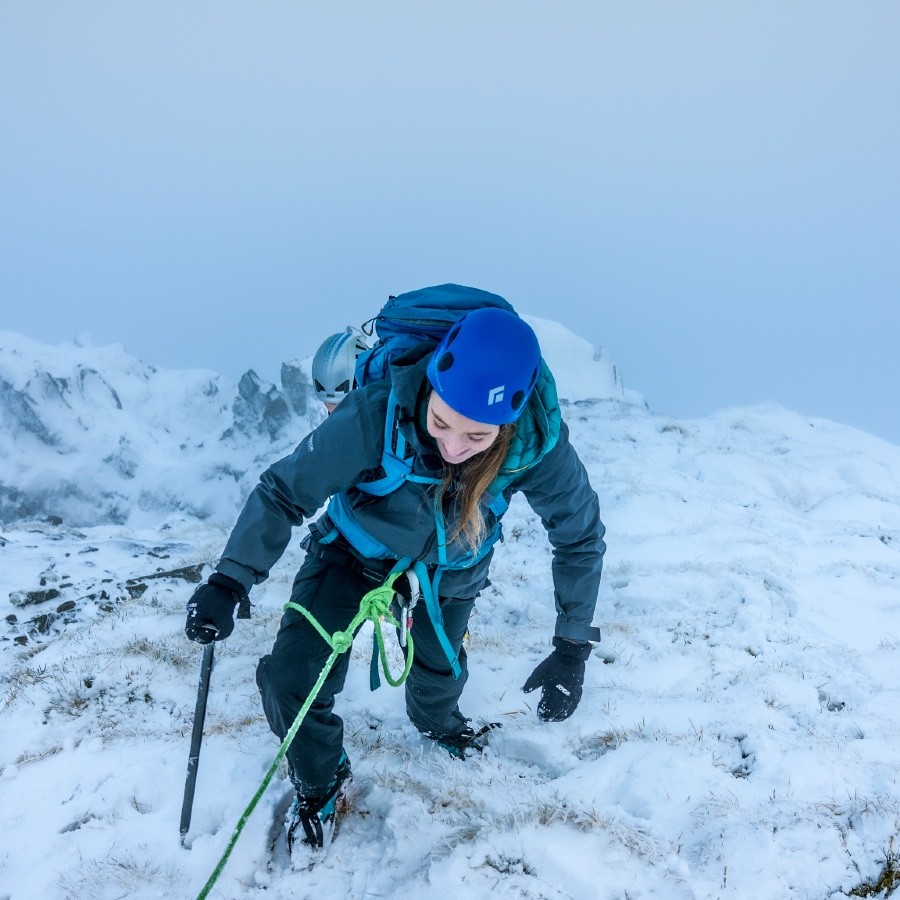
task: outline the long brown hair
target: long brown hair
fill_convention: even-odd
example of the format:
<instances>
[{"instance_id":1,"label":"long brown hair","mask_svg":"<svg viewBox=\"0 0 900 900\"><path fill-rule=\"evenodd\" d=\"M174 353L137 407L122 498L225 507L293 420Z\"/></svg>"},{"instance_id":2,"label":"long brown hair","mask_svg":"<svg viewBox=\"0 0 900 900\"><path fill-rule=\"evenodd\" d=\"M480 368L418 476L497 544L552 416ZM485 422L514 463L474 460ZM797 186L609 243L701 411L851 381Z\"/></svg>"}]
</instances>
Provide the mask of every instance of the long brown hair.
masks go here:
<instances>
[{"instance_id":1,"label":"long brown hair","mask_svg":"<svg viewBox=\"0 0 900 900\"><path fill-rule=\"evenodd\" d=\"M499 433L489 448L456 465L444 463L443 478L439 488L441 500L448 497L453 500L459 515L454 531L447 537L448 543L462 536L472 550L477 550L485 539L487 529L480 506L480 502L485 492L497 476L506 457L516 428L515 423L500 426Z\"/></svg>"}]
</instances>

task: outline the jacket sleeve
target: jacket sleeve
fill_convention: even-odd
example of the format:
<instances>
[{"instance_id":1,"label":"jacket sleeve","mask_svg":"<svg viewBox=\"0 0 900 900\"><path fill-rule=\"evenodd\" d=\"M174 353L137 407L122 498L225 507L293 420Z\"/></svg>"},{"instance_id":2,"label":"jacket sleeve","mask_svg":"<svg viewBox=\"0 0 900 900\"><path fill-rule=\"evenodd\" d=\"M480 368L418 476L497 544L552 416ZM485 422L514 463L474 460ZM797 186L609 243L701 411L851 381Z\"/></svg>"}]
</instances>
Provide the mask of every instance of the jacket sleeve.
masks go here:
<instances>
[{"instance_id":1,"label":"jacket sleeve","mask_svg":"<svg viewBox=\"0 0 900 900\"><path fill-rule=\"evenodd\" d=\"M552 569L557 616L555 636L578 641L600 640L599 630L592 625L606 546L604 540L605 528L600 518L598 498L591 486L584 466L568 439L568 429L563 422L558 443L546 456L515 483L515 488L522 491L532 509L540 516L553 549Z\"/></svg>"},{"instance_id":2,"label":"jacket sleeve","mask_svg":"<svg viewBox=\"0 0 900 900\"><path fill-rule=\"evenodd\" d=\"M352 392L320 426L307 435L292 453L276 462L263 473L240 514L215 570L240 582L247 590L266 579L271 568L283 554L290 540L293 528L300 525L322 507L330 496L361 481L365 473L381 464L385 403L376 401L381 391L366 389Z\"/></svg>"}]
</instances>

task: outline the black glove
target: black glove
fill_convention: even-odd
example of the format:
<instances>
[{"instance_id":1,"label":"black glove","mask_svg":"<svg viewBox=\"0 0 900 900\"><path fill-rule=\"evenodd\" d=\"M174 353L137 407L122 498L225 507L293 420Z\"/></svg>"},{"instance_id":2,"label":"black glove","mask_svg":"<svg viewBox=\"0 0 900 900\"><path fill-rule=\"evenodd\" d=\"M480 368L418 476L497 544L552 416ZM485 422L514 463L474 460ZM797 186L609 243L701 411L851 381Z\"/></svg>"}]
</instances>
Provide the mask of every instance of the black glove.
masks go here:
<instances>
[{"instance_id":1,"label":"black glove","mask_svg":"<svg viewBox=\"0 0 900 900\"><path fill-rule=\"evenodd\" d=\"M225 640L234 630L234 613L236 605L241 607L238 618L249 618L249 601L247 593L241 584L234 579L216 572L211 575L206 583L198 587L188 602L185 632L188 638L201 644L207 644L215 640Z\"/></svg>"},{"instance_id":2,"label":"black glove","mask_svg":"<svg viewBox=\"0 0 900 900\"><path fill-rule=\"evenodd\" d=\"M573 714L581 698L585 667L585 662L591 652L591 644L587 642L574 642L559 638L553 638L554 651L535 668L523 687L524 692L529 693L539 687L543 690L537 709L539 717L545 721L563 721Z\"/></svg>"}]
</instances>

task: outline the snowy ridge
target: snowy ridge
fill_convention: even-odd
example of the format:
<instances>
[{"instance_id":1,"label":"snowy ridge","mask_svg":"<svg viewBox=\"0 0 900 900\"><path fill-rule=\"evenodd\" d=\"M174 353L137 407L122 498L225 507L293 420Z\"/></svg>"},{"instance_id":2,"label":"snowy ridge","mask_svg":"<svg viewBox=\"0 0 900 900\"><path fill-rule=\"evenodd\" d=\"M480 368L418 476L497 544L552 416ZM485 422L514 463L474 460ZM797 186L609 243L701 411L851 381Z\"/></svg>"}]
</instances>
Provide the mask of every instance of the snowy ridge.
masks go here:
<instances>
[{"instance_id":1,"label":"snowy ridge","mask_svg":"<svg viewBox=\"0 0 900 900\"><path fill-rule=\"evenodd\" d=\"M681 421L609 397L564 403L565 418L601 500L609 547L596 620L604 636L588 663L584 699L570 721L543 725L520 686L548 649L554 618L549 550L542 527L519 497L510 509L488 589L478 600L468 648L471 674L462 709L477 721L503 722L483 757L460 764L434 748L407 723L400 690L368 691L369 631L356 640L348 683L339 701L355 776L353 809L326 861L311 870L288 871L268 859L267 836L286 782L270 786L211 895L219 899L478 897L703 900L717 898L838 898L878 878L900 829L900 448L849 428L772 406L724 410L706 419ZM8 618L0 659L5 688L0 719L0 899L196 897L278 748L261 713L254 681L256 659L269 649L301 552L295 541L266 583L253 591L254 617L218 648L188 849L179 845L178 826L200 652L183 637L183 609L198 568L217 559L230 523L169 515L160 527L106 524L81 529L33 520L10 525L0 535L3 576L0 615ZM26 622L44 615L44 632Z\"/></svg>"},{"instance_id":2,"label":"snowy ridge","mask_svg":"<svg viewBox=\"0 0 900 900\"><path fill-rule=\"evenodd\" d=\"M4 438L0 451L0 523L31 516L52 516L76 526L114 522L136 526L158 522L160 515L182 515L231 523L265 464L290 451L324 415L312 391L309 376L311 358L283 363L280 372L280 387L262 380L250 369L236 385L210 371L164 371L131 358L120 345L94 347L87 335L72 343L51 348L10 332L0 332L0 424ZM626 391L614 365L605 358L595 360L592 346L555 323L529 318L539 335L550 366L557 372L560 395L566 399L609 398L627 402L643 402L635 393Z\"/></svg>"},{"instance_id":3,"label":"snowy ridge","mask_svg":"<svg viewBox=\"0 0 900 900\"><path fill-rule=\"evenodd\" d=\"M594 399L605 399L645 406L644 398L636 392L625 388L623 380L617 368L602 348L597 352L587 340L577 336L559 323L529 315L522 315L538 336L543 355L554 376L559 396L572 402Z\"/></svg>"},{"instance_id":4,"label":"snowy ridge","mask_svg":"<svg viewBox=\"0 0 900 900\"><path fill-rule=\"evenodd\" d=\"M96 524L103 521L125 521L148 511L157 519L160 512L180 509L197 516L209 515L208 499L213 493L228 494L227 475L217 474L203 453L207 440L215 441L231 423L231 387L213 372L163 372L133 359L119 346L97 348L78 343L51 348L5 332L0 335L0 416L6 437L0 458L0 518L7 521L29 515L56 516L74 524ZM215 483L211 491L204 488L210 481Z\"/></svg>"}]
</instances>

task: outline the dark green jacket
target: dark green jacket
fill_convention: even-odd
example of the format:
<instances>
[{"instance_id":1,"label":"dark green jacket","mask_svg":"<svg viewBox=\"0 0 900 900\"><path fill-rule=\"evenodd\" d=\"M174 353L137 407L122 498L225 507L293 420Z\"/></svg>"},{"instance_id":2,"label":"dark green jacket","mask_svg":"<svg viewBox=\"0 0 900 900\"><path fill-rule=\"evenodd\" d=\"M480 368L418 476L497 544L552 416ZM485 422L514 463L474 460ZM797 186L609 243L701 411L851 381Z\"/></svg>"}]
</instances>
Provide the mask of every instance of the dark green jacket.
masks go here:
<instances>
[{"instance_id":1,"label":"dark green jacket","mask_svg":"<svg viewBox=\"0 0 900 900\"><path fill-rule=\"evenodd\" d=\"M355 489L359 483L374 480L381 463L387 403L392 384L400 407L399 426L415 451L414 473L433 477L441 475L442 463L436 445L420 425L430 388L425 374L428 356L409 361L412 353L393 369L392 380L375 383L350 393L337 409L289 455L267 468L239 516L216 570L239 581L247 588L264 580L287 546L294 528L313 516L332 495L343 492L358 523L400 557L408 556L430 565L438 562L431 486L408 481L385 497L375 497ZM605 548L598 501L582 464L568 440L568 430L560 415L552 378L547 371L517 425L517 433L501 472L502 492L508 499L519 490L541 519L553 549L553 574L557 615L555 635L576 640L600 639L592 623ZM474 597L486 584L491 552L480 562L470 568L445 571L439 590L444 597ZM450 563L467 552L460 543L448 544ZM454 510L444 509L448 533L454 532ZM488 530L496 522L492 511L483 509Z\"/></svg>"}]
</instances>

